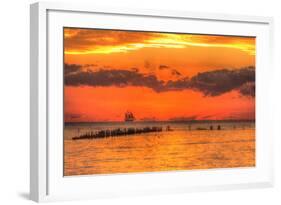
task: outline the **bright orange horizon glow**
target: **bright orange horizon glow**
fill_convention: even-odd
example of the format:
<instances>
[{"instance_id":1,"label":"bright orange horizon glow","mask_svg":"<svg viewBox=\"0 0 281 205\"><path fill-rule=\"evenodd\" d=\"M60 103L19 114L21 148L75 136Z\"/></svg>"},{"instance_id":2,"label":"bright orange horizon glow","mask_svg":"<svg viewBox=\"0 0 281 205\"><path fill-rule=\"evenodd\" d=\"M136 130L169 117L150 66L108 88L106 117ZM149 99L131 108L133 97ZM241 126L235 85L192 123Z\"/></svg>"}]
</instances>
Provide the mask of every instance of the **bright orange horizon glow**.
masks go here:
<instances>
[{"instance_id":1,"label":"bright orange horizon glow","mask_svg":"<svg viewBox=\"0 0 281 205\"><path fill-rule=\"evenodd\" d=\"M186 120L190 119L195 120L255 120L255 97L242 89L243 86L250 86L249 82L242 84L236 75L240 75L239 70L250 66L255 67L255 37L222 36L208 35L123 31L88 29L64 28L64 64L77 66L70 75L65 73L66 83L64 87L64 116L65 122L124 121L124 113L128 110L134 113L138 121L144 121L151 120L162 121L180 119ZM215 85L213 79L221 81L222 85L229 86L229 90ZM235 77L237 87L227 82ZM104 82L104 79L111 79L113 82ZM208 77L196 78L202 74ZM183 87L182 82L189 84ZM176 88L169 84L175 83ZM242 78L246 79L244 72ZM227 76L236 71L232 76ZM93 77L98 82L93 82ZM199 82L198 79L207 81ZM217 75L223 76L217 79ZM128 80L126 75L130 76Z\"/></svg>"}]
</instances>

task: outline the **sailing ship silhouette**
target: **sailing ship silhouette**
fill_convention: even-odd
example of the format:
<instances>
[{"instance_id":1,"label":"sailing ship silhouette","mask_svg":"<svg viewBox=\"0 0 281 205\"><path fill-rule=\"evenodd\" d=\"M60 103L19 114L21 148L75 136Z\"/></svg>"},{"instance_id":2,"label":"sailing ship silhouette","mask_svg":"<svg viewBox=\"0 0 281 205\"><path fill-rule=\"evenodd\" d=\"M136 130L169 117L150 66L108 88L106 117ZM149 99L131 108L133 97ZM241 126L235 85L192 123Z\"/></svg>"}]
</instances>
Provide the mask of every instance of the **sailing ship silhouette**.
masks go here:
<instances>
[{"instance_id":1,"label":"sailing ship silhouette","mask_svg":"<svg viewBox=\"0 0 281 205\"><path fill-rule=\"evenodd\" d=\"M135 117L132 112L128 111L125 113L124 120L126 122L131 122L135 121Z\"/></svg>"}]
</instances>

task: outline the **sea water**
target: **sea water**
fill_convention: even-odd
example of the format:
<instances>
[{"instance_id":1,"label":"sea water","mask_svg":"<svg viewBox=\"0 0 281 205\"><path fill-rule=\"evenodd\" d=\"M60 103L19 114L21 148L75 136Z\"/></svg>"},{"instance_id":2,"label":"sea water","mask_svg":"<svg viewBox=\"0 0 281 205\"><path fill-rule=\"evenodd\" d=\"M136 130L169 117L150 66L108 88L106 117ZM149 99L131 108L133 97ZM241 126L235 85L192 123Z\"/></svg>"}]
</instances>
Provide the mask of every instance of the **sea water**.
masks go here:
<instances>
[{"instance_id":1,"label":"sea water","mask_svg":"<svg viewBox=\"0 0 281 205\"><path fill-rule=\"evenodd\" d=\"M107 174L143 172L168 171L181 170L220 168L251 167L255 166L255 126L254 122L245 121L237 122L205 122L105 122L83 123L65 123L64 130L64 176L78 175ZM72 140L72 138L88 132L97 132L101 130L105 130L122 129L132 127L136 128L153 127L163 127L163 132L135 134L131 135L94 139ZM167 132L166 127L169 126L171 130Z\"/></svg>"}]
</instances>

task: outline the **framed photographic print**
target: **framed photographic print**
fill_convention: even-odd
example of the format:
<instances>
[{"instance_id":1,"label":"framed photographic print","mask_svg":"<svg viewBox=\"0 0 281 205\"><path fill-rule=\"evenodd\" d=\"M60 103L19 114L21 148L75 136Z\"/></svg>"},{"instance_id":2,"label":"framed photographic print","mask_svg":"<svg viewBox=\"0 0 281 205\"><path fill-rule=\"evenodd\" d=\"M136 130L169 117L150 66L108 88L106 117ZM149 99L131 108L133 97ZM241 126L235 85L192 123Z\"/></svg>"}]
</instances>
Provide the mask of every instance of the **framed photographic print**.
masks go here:
<instances>
[{"instance_id":1,"label":"framed photographic print","mask_svg":"<svg viewBox=\"0 0 281 205\"><path fill-rule=\"evenodd\" d=\"M31 181L31 199L37 201L63 200L147 194L230 189L237 188L266 187L273 186L273 133L270 122L272 113L270 109L270 80L272 68L272 19L268 17L260 17L197 13L178 11L162 11L107 8L97 8L92 5L79 5L55 3L36 3L31 6Z\"/></svg>"}]
</instances>

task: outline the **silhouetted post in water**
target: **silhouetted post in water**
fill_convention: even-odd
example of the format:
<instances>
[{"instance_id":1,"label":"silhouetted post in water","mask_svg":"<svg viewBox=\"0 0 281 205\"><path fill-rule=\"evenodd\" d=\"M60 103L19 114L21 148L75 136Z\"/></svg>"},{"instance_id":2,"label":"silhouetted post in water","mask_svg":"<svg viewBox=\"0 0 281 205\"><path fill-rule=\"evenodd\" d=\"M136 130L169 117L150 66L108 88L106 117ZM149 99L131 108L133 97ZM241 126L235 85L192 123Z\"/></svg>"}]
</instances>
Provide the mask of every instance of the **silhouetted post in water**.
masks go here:
<instances>
[{"instance_id":1,"label":"silhouetted post in water","mask_svg":"<svg viewBox=\"0 0 281 205\"><path fill-rule=\"evenodd\" d=\"M210 129L211 130L213 130L213 126L211 124Z\"/></svg>"},{"instance_id":2,"label":"silhouetted post in water","mask_svg":"<svg viewBox=\"0 0 281 205\"><path fill-rule=\"evenodd\" d=\"M166 128L166 131L174 131L170 128L169 124Z\"/></svg>"},{"instance_id":3,"label":"silhouetted post in water","mask_svg":"<svg viewBox=\"0 0 281 205\"><path fill-rule=\"evenodd\" d=\"M189 132L191 129L191 125L188 125Z\"/></svg>"},{"instance_id":4,"label":"silhouetted post in water","mask_svg":"<svg viewBox=\"0 0 281 205\"><path fill-rule=\"evenodd\" d=\"M169 131L170 130L170 126L169 125L166 127L166 131Z\"/></svg>"},{"instance_id":5,"label":"silhouetted post in water","mask_svg":"<svg viewBox=\"0 0 281 205\"><path fill-rule=\"evenodd\" d=\"M221 130L221 126L219 125L218 124L217 130Z\"/></svg>"}]
</instances>

